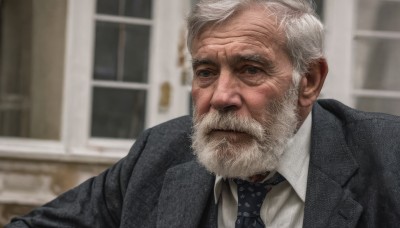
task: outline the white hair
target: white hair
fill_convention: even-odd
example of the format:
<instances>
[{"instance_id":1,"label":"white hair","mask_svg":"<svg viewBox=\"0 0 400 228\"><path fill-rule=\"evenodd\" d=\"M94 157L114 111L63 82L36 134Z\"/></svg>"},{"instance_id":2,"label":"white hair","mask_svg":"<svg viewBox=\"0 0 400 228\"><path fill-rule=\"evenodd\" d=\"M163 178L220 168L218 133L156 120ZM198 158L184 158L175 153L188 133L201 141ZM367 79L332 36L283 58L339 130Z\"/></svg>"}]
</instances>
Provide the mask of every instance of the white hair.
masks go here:
<instances>
[{"instance_id":1,"label":"white hair","mask_svg":"<svg viewBox=\"0 0 400 228\"><path fill-rule=\"evenodd\" d=\"M247 7L255 5L263 6L273 13L279 25L283 30L286 37L285 48L295 70L301 75L308 72L308 69L311 64L323 57L323 26L315 12L312 2L305 0L201 0L193 9L188 18L188 36L187 43L190 52L191 50L193 41L199 34L205 26L212 24L216 24L224 22L237 12Z\"/></svg>"}]
</instances>

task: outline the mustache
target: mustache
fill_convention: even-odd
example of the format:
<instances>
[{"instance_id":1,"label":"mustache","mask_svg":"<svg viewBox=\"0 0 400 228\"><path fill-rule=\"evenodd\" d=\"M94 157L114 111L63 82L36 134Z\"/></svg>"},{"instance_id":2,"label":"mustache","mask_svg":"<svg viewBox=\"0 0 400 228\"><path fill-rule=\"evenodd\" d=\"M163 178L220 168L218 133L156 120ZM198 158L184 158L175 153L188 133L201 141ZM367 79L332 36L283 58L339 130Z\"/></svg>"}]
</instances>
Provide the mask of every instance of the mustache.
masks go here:
<instances>
[{"instance_id":1,"label":"mustache","mask_svg":"<svg viewBox=\"0 0 400 228\"><path fill-rule=\"evenodd\" d=\"M255 138L256 140L261 141L264 137L264 130L262 124L256 120L250 117L243 116L239 116L232 112L224 112L215 111L205 114L200 117L195 117L195 129L198 129L203 136L209 135L212 131L219 130L238 132L245 133Z\"/></svg>"}]
</instances>

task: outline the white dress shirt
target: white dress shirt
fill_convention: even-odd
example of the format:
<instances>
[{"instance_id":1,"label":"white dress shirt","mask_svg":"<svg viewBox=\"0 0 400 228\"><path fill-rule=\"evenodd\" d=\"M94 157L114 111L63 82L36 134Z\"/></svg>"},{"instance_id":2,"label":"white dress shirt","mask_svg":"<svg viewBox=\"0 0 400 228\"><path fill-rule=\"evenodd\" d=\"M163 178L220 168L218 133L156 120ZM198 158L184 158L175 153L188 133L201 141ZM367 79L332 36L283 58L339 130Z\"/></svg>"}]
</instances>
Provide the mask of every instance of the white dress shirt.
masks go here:
<instances>
[{"instance_id":1,"label":"white dress shirt","mask_svg":"<svg viewBox=\"0 0 400 228\"><path fill-rule=\"evenodd\" d=\"M267 193L267 195L263 202L260 215L267 228L302 227L304 212L304 208L309 161L309 155L311 135L311 115L310 113L304 122L293 138L289 141L288 145L283 154L276 170L287 180L273 187L271 191ZM237 207L238 201L236 184L230 179L226 180L220 176L217 176L214 188L214 195L216 204L218 204L218 228L234 228L237 215ZM272 176L276 172L272 172L266 179Z\"/></svg>"}]
</instances>

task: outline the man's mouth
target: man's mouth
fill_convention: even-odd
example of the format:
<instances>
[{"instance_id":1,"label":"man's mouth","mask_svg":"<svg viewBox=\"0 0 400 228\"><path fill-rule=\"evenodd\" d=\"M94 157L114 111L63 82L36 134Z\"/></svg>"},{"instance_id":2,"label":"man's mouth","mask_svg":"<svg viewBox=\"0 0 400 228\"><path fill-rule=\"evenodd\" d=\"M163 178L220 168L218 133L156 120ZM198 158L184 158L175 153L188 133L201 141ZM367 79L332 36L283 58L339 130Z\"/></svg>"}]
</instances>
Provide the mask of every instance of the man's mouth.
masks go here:
<instances>
[{"instance_id":1,"label":"man's mouth","mask_svg":"<svg viewBox=\"0 0 400 228\"><path fill-rule=\"evenodd\" d=\"M215 138L224 138L230 141L240 141L245 140L248 138L252 138L250 137L252 136L245 132L232 130L228 129L212 129L208 134L210 137Z\"/></svg>"}]
</instances>

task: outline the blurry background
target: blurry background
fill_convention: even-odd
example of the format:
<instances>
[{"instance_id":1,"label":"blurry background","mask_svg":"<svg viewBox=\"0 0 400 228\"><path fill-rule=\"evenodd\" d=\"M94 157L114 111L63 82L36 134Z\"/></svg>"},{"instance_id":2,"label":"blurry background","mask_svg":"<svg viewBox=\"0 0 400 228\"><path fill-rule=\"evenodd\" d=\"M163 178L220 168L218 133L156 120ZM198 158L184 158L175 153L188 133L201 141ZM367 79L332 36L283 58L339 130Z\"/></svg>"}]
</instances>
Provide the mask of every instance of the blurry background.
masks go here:
<instances>
[{"instance_id":1,"label":"blurry background","mask_svg":"<svg viewBox=\"0 0 400 228\"><path fill-rule=\"evenodd\" d=\"M189 56L185 47L185 17L194 0L0 0L0 227L12 216L24 213L107 168L127 153L134 140L142 130L177 116L189 114L191 109L190 92L191 72ZM385 112L400 115L400 0L318 0L317 4L319 13L326 26L326 49L330 70L321 98L337 98L346 104L363 110Z\"/></svg>"}]
</instances>

